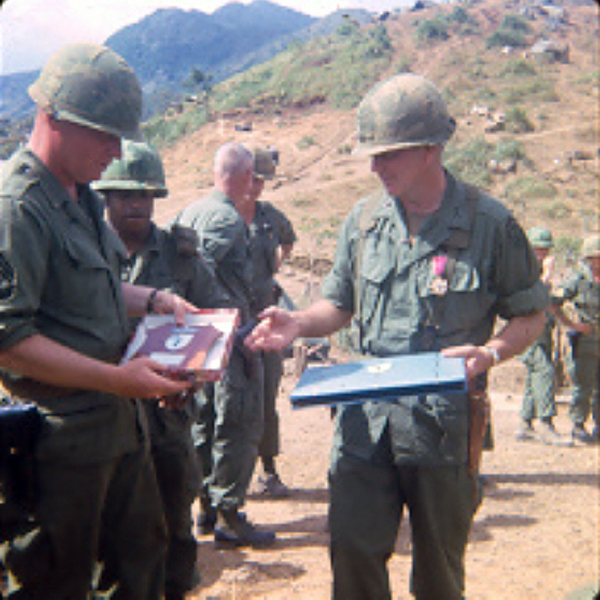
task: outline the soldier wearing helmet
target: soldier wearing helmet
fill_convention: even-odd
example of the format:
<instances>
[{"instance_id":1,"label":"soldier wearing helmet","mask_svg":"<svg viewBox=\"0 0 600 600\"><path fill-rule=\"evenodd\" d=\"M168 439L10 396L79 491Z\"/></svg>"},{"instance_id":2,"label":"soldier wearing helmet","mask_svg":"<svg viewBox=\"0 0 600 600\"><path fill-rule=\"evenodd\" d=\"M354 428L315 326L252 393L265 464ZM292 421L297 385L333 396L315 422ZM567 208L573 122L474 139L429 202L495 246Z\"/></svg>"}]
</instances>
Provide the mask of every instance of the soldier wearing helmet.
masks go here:
<instances>
[{"instance_id":1,"label":"soldier wearing helmet","mask_svg":"<svg viewBox=\"0 0 600 600\"><path fill-rule=\"evenodd\" d=\"M196 232L192 229L174 225L171 230L160 229L153 221L154 200L168 195L162 161L157 151L148 144L128 140L123 143L121 158L113 160L92 187L104 196L108 222L119 236L127 251L120 277L125 282L173 292L192 302L196 306L206 308L230 305L230 300L217 282L213 272L198 254ZM194 415L193 404L188 402L183 408L165 408L157 398L143 402L150 429L151 450L165 512L168 535L165 586L165 597L172 600L181 599L199 582L199 573L196 566L197 545L192 532L191 506L195 498L194 490L198 480L198 467L193 445L191 430Z\"/></svg>"},{"instance_id":2,"label":"soldier wearing helmet","mask_svg":"<svg viewBox=\"0 0 600 600\"><path fill-rule=\"evenodd\" d=\"M556 374L553 358L555 319L549 310L546 315L546 321L543 333L520 357L527 369L524 394L520 413L521 423L514 437L519 441L539 441L546 444L565 446L571 445L571 440L558 434L553 421L557 413L555 399ZM553 257L549 254L554 244L552 234L547 228L537 226L532 228L527 232L527 236L542 269L542 280L550 291L553 266ZM533 424L534 419L539 419L540 429L536 431Z\"/></svg>"},{"instance_id":3,"label":"soldier wearing helmet","mask_svg":"<svg viewBox=\"0 0 600 600\"><path fill-rule=\"evenodd\" d=\"M600 435L599 365L600 333L599 329L600 317L600 236L596 234L585 237L581 250L581 262L577 269L556 291L552 297L552 309L559 321L569 328L568 334L571 348L569 370L572 383L572 393L569 414L573 426L572 431L573 440L578 443L590 443L599 441ZM594 425L591 433L586 429L585 424L591 414ZM571 310L570 315L562 309L568 305Z\"/></svg>"},{"instance_id":4,"label":"soldier wearing helmet","mask_svg":"<svg viewBox=\"0 0 600 600\"><path fill-rule=\"evenodd\" d=\"M162 598L165 533L161 500L147 446L148 434L137 398L174 397L187 390L189 384L165 378L153 361L140 358L120 366L120 359L130 333L127 315L142 316L147 310L174 313L179 321L194 307L173 293L118 282L121 246L103 221L101 203L89 186L112 160L121 156L121 137L137 133L141 110L141 91L134 73L122 58L106 47L90 44L74 44L63 47L51 57L29 91L38 108L29 144L14 154L4 169L2 187L11 213L9 242L0 254L0 364L2 384L16 400L34 404L44 416L44 427L35 452L38 496L19 542L11 545L2 560L18 589L15 594L33 598L88 598L98 564L102 564L99 588L127 598Z\"/></svg>"},{"instance_id":5,"label":"soldier wearing helmet","mask_svg":"<svg viewBox=\"0 0 600 600\"><path fill-rule=\"evenodd\" d=\"M277 303L280 291L274 277L280 266L292 251L296 238L293 226L285 214L270 203L259 200L267 180L272 180L275 175L279 154L275 148L255 146L251 148L254 160L252 185L244 203L240 205L239 210L248 228L250 248L253 270L253 298L252 309L255 316L266 307ZM258 479L258 493L275 498L287 497L290 492L286 485L282 482L275 465L275 458L279 452L279 420L276 408L276 403L283 365L281 352L263 352L262 356L264 369L262 388L264 411L264 429L259 448L259 453L264 473Z\"/></svg>"},{"instance_id":6,"label":"soldier wearing helmet","mask_svg":"<svg viewBox=\"0 0 600 600\"><path fill-rule=\"evenodd\" d=\"M456 127L438 88L422 75L404 73L376 85L358 107L358 153L370 156L372 167L383 187L356 205L341 229L334 264L322 287L323 298L303 311L289 312L270 307L246 343L251 347L274 348L286 346L296 337L327 335L355 320L358 331L358 350L367 356L406 355L442 351L446 356L463 358L471 392L453 394L451 400L442 395L428 394L345 405L337 409L330 475L330 554L333 572L333 597L338 600L391 597L386 561L393 554L403 509L409 509L413 540L412 593L420 599L460 600L464 592L464 558L471 522L480 498L476 492L480 450L485 430L485 386L488 369L524 350L542 331L548 294L539 278L538 262L520 226L501 204L446 171L442 162L443 149ZM505 327L493 333L497 315L507 320Z\"/></svg>"}]
</instances>

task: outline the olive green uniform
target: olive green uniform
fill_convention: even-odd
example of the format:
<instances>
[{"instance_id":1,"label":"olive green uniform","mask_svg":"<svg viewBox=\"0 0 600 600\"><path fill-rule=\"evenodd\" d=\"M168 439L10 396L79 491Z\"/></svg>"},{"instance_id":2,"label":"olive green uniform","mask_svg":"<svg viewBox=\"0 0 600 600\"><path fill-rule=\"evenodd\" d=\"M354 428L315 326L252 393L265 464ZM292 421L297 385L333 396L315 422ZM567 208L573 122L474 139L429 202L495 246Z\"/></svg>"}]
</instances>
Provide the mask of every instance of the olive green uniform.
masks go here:
<instances>
[{"instance_id":1,"label":"olive green uniform","mask_svg":"<svg viewBox=\"0 0 600 600\"><path fill-rule=\"evenodd\" d=\"M599 325L600 321L600 285L594 281L591 271L588 266L582 263L578 272L561 286L557 290L552 299L553 303L561 306L568 301L575 308L579 322L592 324L594 330L589 334L578 334L573 341L570 358L569 373L573 384L571 404L569 411L570 417L574 425L579 426L585 423L591 410L597 432L600 425L600 410L598 396L599 361L600 357L599 347L600 341Z\"/></svg>"},{"instance_id":2,"label":"olive green uniform","mask_svg":"<svg viewBox=\"0 0 600 600\"><path fill-rule=\"evenodd\" d=\"M181 594L193 588L195 580L196 542L192 532L191 506L196 496L199 467L192 439L191 428L195 413L194 406L188 405L182 409L170 409L160 406L158 401L144 401L150 430L151 450L165 511L169 537L166 562L166 579L165 586L167 593ZM146 244L143 249L129 256L122 271L122 279L131 283L169 290L185 298L197 306L203 308L227 306L230 300L217 284L213 273L197 253L195 232L175 227L172 232L161 230L153 224Z\"/></svg>"},{"instance_id":3,"label":"olive green uniform","mask_svg":"<svg viewBox=\"0 0 600 600\"><path fill-rule=\"evenodd\" d=\"M244 504L246 492L252 476L263 425L262 396L258 393L262 369L258 356L245 353L242 345L234 345L230 360L221 380L204 389L199 400L201 404L201 415L194 428L195 444L202 462L204 475L203 494L207 494L214 508L226 510L238 508ZM247 229L232 200L216 189L209 196L185 208L175 219L176 223L194 228L198 235L200 253L215 273L217 280L232 299L234 305L241 310L242 322L246 323L250 319L251 283L252 274Z\"/></svg>"},{"instance_id":4,"label":"olive green uniform","mask_svg":"<svg viewBox=\"0 0 600 600\"><path fill-rule=\"evenodd\" d=\"M332 270L323 284L323 296L341 310L356 313L361 332L360 349L366 355L379 356L408 354L466 344L482 345L491 337L496 314L508 319L545 308L548 294L539 280L538 263L520 227L503 206L480 193L471 225L464 186L447 173L447 187L441 207L425 221L412 245L400 205L384 193L359 244L359 217L366 201L356 206L342 228ZM432 394L401 398L394 402L371 402L343 407L337 412L330 476L330 548L334 578L333 596L340 600L390 598L390 589L386 564L394 549L403 508L409 509L413 549L412 591L418 599L449 600L461 598L464 586L464 557L469 529L476 506L472 477L468 473L468 397L458 392L450 396ZM445 244L456 230L471 230L468 246L459 251L447 291L441 293L436 285L433 258L446 255ZM355 296L355 273L359 273L359 302Z\"/></svg>"},{"instance_id":5,"label":"olive green uniform","mask_svg":"<svg viewBox=\"0 0 600 600\"><path fill-rule=\"evenodd\" d=\"M83 390L64 390L3 374L3 383L25 400L35 402L46 418L37 453L39 493L32 532L9 542L4 564L20 584L19 597L65 600L85 598L90 591L93 566L99 557L106 577L117 584L112 598L148 600L162 598L163 565L166 535L161 502L149 451L146 420L139 402L100 392ZM37 333L94 359L117 363L128 340L129 328L117 267L125 252L117 237L103 224L101 204L87 186L78 186L79 201L75 203L46 167L28 150L19 150L4 169L3 191L12 203L10 247L0 256L2 280L0 300L0 350L5 350Z\"/></svg>"},{"instance_id":6,"label":"olive green uniform","mask_svg":"<svg viewBox=\"0 0 600 600\"><path fill-rule=\"evenodd\" d=\"M555 324L555 318L548 312L543 333L520 357L527 368L524 395L520 415L523 420L529 422L535 419L550 421L557 413L555 399L555 369L553 359L553 336Z\"/></svg>"},{"instance_id":7,"label":"olive green uniform","mask_svg":"<svg viewBox=\"0 0 600 600\"><path fill-rule=\"evenodd\" d=\"M283 213L268 202L256 201L255 216L249 227L250 246L253 270L252 286L253 311L256 315L265 308L276 303L274 275L276 270L277 252L280 245L292 245L297 239L291 223ZM259 447L259 456L270 458L279 454L279 421L276 409L276 403L282 372L282 352L263 352L263 378L264 431Z\"/></svg>"}]
</instances>

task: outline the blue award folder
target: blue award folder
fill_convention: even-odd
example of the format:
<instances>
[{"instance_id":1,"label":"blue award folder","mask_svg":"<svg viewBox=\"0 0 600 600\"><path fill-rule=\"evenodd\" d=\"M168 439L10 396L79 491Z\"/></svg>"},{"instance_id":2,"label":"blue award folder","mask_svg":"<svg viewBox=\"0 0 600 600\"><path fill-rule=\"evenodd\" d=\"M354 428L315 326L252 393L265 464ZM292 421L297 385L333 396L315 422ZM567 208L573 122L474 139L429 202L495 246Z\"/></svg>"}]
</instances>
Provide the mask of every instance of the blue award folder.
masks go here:
<instances>
[{"instance_id":1,"label":"blue award folder","mask_svg":"<svg viewBox=\"0 0 600 600\"><path fill-rule=\"evenodd\" d=\"M324 367L309 367L303 373L290 396L293 408L317 405L329 405L343 403L357 403L372 400L393 400L403 396L430 393L439 393L443 394L467 390L464 358L447 358L436 352L371 359L363 361Z\"/></svg>"}]
</instances>

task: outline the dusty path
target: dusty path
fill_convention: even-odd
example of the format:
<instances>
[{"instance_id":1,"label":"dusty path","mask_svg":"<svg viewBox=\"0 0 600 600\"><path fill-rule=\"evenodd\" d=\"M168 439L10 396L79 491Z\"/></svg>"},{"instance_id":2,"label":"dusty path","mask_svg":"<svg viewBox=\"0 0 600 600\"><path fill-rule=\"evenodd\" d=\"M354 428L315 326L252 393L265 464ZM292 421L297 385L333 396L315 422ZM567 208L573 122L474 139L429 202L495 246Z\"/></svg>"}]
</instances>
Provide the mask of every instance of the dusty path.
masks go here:
<instances>
[{"instance_id":1,"label":"dusty path","mask_svg":"<svg viewBox=\"0 0 600 600\"><path fill-rule=\"evenodd\" d=\"M519 396L499 390L498 381L515 381L514 373L523 374L519 361L512 361L499 368L494 380L493 415L495 450L484 455L483 472L490 482L473 528L467 558L467 596L469 600L592 600L594 584L599 578L598 556L599 507L598 446L559 448L515 441L513 435L518 419ZM326 408L311 408L291 411L287 395L295 383L287 360L287 373L279 400L283 452L279 461L282 477L295 491L290 499L275 501L265 501L251 495L246 508L251 519L276 529L279 542L269 551L215 551L210 537L200 538L199 562L203 577L203 584L190 598L207 600L280 599L296 598L318 600L329 598L330 577L327 549L328 536L326 528L327 494L326 473L332 425ZM390 563L395 598L408 600L408 576L410 565L409 529L404 521L396 553ZM564 433L569 429L565 396L560 403L556 427Z\"/></svg>"}]
</instances>

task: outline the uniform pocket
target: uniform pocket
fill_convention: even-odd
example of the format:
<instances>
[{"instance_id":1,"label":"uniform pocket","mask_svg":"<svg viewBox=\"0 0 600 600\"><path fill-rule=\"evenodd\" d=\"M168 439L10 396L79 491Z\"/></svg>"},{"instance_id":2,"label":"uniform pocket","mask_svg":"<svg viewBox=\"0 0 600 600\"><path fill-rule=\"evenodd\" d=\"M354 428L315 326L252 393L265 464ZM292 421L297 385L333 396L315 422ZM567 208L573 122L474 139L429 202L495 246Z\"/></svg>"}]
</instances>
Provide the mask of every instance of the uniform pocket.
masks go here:
<instances>
[{"instance_id":1,"label":"uniform pocket","mask_svg":"<svg viewBox=\"0 0 600 600\"><path fill-rule=\"evenodd\" d=\"M445 293L435 293L434 276L430 270L426 277L422 277L419 283L419 293L423 302L427 303L433 315L433 320L440 328L442 332L446 334L461 330L469 330L482 321L489 312L493 303L493 298L485 288L479 271L472 264L456 261L452 278Z\"/></svg>"},{"instance_id":2,"label":"uniform pocket","mask_svg":"<svg viewBox=\"0 0 600 600\"><path fill-rule=\"evenodd\" d=\"M52 284L61 287L59 295L64 310L73 314L82 315L103 314L107 291L110 287L110 267L96 248L88 246L76 239L66 238L64 242L64 248L67 259L64 266L67 270L64 277Z\"/></svg>"}]
</instances>

